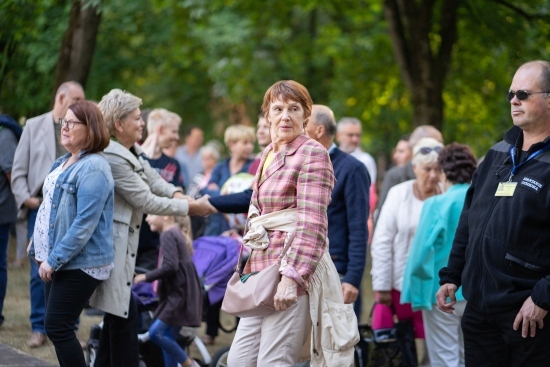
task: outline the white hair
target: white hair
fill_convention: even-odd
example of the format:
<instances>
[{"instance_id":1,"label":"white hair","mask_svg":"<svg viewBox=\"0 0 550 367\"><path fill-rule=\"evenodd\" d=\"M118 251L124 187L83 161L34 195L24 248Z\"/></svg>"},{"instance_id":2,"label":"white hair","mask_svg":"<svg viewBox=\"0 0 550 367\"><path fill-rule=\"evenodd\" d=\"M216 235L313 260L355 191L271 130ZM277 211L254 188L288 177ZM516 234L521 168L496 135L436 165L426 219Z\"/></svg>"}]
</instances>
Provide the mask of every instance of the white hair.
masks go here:
<instances>
[{"instance_id":1,"label":"white hair","mask_svg":"<svg viewBox=\"0 0 550 367\"><path fill-rule=\"evenodd\" d=\"M413 149L413 153L412 164L415 166L419 164L428 164L437 163L438 159L439 153L432 149L428 154L423 154L419 152L423 148L443 148L443 144L435 139L427 137L419 140L416 144Z\"/></svg>"},{"instance_id":2,"label":"white hair","mask_svg":"<svg viewBox=\"0 0 550 367\"><path fill-rule=\"evenodd\" d=\"M341 132L344 126L347 125L357 125L361 127L362 126L361 122L358 118L352 117L342 117L337 124L337 132Z\"/></svg>"},{"instance_id":3,"label":"white hair","mask_svg":"<svg viewBox=\"0 0 550 367\"><path fill-rule=\"evenodd\" d=\"M203 157L207 155L212 155L215 159L217 162L220 158L220 153L218 148L211 144L207 144L201 148L199 152L201 156L202 157Z\"/></svg>"}]
</instances>

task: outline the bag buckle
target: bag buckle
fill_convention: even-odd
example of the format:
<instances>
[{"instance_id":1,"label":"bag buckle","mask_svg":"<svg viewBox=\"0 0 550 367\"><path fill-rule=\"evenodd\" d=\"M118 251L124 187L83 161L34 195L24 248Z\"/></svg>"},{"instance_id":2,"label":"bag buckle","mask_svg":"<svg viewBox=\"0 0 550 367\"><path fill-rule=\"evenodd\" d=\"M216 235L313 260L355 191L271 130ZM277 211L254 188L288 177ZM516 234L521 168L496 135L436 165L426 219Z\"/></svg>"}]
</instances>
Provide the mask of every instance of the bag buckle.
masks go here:
<instances>
[{"instance_id":1,"label":"bag buckle","mask_svg":"<svg viewBox=\"0 0 550 367\"><path fill-rule=\"evenodd\" d=\"M245 283L248 278L251 278L249 277L257 274L260 272L251 272L253 273L244 274L240 276L240 281L243 283Z\"/></svg>"}]
</instances>

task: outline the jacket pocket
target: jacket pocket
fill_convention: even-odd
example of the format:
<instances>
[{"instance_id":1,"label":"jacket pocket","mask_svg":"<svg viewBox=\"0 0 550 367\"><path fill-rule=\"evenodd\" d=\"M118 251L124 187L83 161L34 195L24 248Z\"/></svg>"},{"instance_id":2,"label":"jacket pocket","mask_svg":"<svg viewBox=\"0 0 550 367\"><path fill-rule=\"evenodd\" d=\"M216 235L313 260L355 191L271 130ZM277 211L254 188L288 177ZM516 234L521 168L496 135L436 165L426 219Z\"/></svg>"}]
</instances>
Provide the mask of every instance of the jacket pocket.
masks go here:
<instances>
[{"instance_id":1,"label":"jacket pocket","mask_svg":"<svg viewBox=\"0 0 550 367\"><path fill-rule=\"evenodd\" d=\"M523 260L507 252L504 258L510 262L510 265L516 264L533 271L542 273L546 273L548 272L548 268L530 263L530 262Z\"/></svg>"},{"instance_id":2,"label":"jacket pocket","mask_svg":"<svg viewBox=\"0 0 550 367\"><path fill-rule=\"evenodd\" d=\"M352 304L343 304L334 302L323 298L321 307L322 319L321 345L324 351L341 352L352 348L359 340L357 321Z\"/></svg>"},{"instance_id":3,"label":"jacket pocket","mask_svg":"<svg viewBox=\"0 0 550 367\"><path fill-rule=\"evenodd\" d=\"M61 186L62 191L61 192L60 210L66 211L68 213L72 213L73 217L76 216L77 208L77 201L76 197L77 191L75 183L63 183Z\"/></svg>"}]
</instances>

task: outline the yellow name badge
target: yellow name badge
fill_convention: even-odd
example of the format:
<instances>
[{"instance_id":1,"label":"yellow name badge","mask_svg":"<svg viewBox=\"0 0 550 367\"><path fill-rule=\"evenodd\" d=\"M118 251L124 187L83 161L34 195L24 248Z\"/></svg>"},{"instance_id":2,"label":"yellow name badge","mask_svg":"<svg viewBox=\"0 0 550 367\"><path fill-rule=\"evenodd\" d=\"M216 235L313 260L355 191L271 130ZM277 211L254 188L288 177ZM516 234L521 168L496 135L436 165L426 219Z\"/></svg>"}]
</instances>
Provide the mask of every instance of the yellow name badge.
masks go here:
<instances>
[{"instance_id":1,"label":"yellow name badge","mask_svg":"<svg viewBox=\"0 0 550 367\"><path fill-rule=\"evenodd\" d=\"M496 191L495 196L507 196L511 197L514 193L517 185L517 182L500 182L498 186Z\"/></svg>"}]
</instances>

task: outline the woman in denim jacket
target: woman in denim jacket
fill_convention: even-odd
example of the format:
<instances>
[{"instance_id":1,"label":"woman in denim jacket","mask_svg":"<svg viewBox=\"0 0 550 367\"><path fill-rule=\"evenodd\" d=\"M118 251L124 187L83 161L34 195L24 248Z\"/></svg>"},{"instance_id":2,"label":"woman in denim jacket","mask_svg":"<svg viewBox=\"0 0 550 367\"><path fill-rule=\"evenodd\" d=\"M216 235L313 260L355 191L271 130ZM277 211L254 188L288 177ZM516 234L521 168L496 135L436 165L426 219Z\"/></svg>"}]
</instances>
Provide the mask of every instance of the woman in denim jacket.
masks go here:
<instances>
[{"instance_id":1,"label":"woman in denim jacket","mask_svg":"<svg viewBox=\"0 0 550 367\"><path fill-rule=\"evenodd\" d=\"M100 152L109 144L109 137L105 123L99 110L92 102L82 101L71 105L64 118L60 119L61 129L61 143L69 153L59 158L54 164L44 183L43 189L44 199L39 209L32 239L28 253L39 265L39 275L44 280L46 305L45 325L46 333L54 345L60 366L81 367L86 366L80 343L75 335L74 326L79 315L97 286L108 277L113 266L114 253L112 235L114 196L114 183L109 164Z\"/></svg>"}]
</instances>

